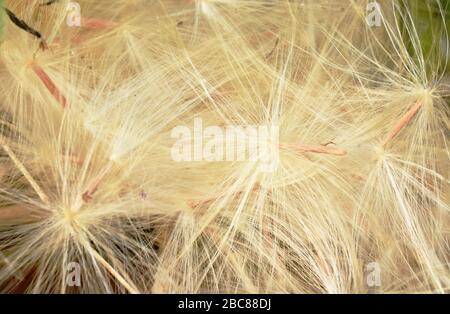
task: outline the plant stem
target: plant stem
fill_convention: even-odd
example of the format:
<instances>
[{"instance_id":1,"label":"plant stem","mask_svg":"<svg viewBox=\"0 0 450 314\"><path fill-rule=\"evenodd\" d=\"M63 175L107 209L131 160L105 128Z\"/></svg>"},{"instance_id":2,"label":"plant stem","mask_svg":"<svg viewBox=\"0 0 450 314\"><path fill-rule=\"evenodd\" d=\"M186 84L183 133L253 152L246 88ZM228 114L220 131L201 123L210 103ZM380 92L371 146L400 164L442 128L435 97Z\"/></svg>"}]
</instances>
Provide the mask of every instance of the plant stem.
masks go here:
<instances>
[{"instance_id":1,"label":"plant stem","mask_svg":"<svg viewBox=\"0 0 450 314\"><path fill-rule=\"evenodd\" d=\"M63 108L67 108L67 100L44 70L39 66L33 63L32 68L35 73L46 87L53 97L60 103Z\"/></svg>"},{"instance_id":2,"label":"plant stem","mask_svg":"<svg viewBox=\"0 0 450 314\"><path fill-rule=\"evenodd\" d=\"M398 135L403 128L410 122L420 109L422 107L423 103L422 99L419 99L413 107L401 118L391 130L388 134L384 142L383 146L384 146Z\"/></svg>"}]
</instances>

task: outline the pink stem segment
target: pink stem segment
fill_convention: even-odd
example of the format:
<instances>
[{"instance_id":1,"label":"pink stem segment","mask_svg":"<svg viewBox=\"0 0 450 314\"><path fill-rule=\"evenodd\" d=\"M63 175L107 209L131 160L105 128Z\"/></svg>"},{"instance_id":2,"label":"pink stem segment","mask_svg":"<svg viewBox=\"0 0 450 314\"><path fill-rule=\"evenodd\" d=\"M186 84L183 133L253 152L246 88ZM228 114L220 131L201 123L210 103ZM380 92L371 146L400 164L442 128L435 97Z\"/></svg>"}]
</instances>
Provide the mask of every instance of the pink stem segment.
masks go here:
<instances>
[{"instance_id":1,"label":"pink stem segment","mask_svg":"<svg viewBox=\"0 0 450 314\"><path fill-rule=\"evenodd\" d=\"M67 108L67 101L63 94L61 93L59 89L54 83L44 70L39 66L33 63L32 68L35 73L41 81L46 87L53 97L60 103L63 108Z\"/></svg>"},{"instance_id":2,"label":"pink stem segment","mask_svg":"<svg viewBox=\"0 0 450 314\"><path fill-rule=\"evenodd\" d=\"M294 150L298 152L307 153L316 153L334 155L338 156L342 156L346 155L346 151L343 150L335 147L333 147L322 145L314 145L292 144L280 144L280 148L282 148Z\"/></svg>"},{"instance_id":3,"label":"pink stem segment","mask_svg":"<svg viewBox=\"0 0 450 314\"><path fill-rule=\"evenodd\" d=\"M109 172L112 168L114 164L114 162L110 161L106 166L94 179L90 181L86 190L82 195L83 201L87 202L92 199L93 195L97 190L101 182L104 178Z\"/></svg>"},{"instance_id":4,"label":"pink stem segment","mask_svg":"<svg viewBox=\"0 0 450 314\"><path fill-rule=\"evenodd\" d=\"M95 18L89 19L90 18L85 18L81 20L81 26L88 29L110 29L115 27L119 24L115 22L110 20L108 20Z\"/></svg>"},{"instance_id":5,"label":"pink stem segment","mask_svg":"<svg viewBox=\"0 0 450 314\"><path fill-rule=\"evenodd\" d=\"M193 200L189 201L189 206L193 209L194 209L200 206L206 205L215 201L225 196L226 195L219 195L217 196L212 197L202 200ZM251 192L254 192L261 188L259 184L258 184L251 189ZM241 190L234 193L235 195L239 195L244 193L247 191L243 190Z\"/></svg>"},{"instance_id":6,"label":"pink stem segment","mask_svg":"<svg viewBox=\"0 0 450 314\"><path fill-rule=\"evenodd\" d=\"M402 129L409 123L418 112L422 106L424 102L420 98L413 107L403 116L391 130L388 134L385 141L384 140L384 145L385 145L399 134Z\"/></svg>"}]
</instances>

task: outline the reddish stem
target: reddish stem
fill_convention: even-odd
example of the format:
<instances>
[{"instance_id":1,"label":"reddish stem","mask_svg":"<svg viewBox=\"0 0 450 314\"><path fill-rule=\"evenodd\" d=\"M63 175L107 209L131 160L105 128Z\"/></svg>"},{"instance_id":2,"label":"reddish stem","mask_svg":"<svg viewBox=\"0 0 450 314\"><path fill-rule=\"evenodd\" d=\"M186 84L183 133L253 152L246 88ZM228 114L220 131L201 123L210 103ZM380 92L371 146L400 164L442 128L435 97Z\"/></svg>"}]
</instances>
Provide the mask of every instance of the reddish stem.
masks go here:
<instances>
[{"instance_id":1,"label":"reddish stem","mask_svg":"<svg viewBox=\"0 0 450 314\"><path fill-rule=\"evenodd\" d=\"M119 24L115 22L110 20L94 18L83 18L81 21L81 26L88 29L110 29L115 27Z\"/></svg>"},{"instance_id":2,"label":"reddish stem","mask_svg":"<svg viewBox=\"0 0 450 314\"><path fill-rule=\"evenodd\" d=\"M338 156L342 156L346 155L346 151L343 150L335 147L333 147L322 145L314 145L292 144L280 144L280 148L284 148L294 150L298 152L305 152L316 153L334 155Z\"/></svg>"},{"instance_id":3,"label":"reddish stem","mask_svg":"<svg viewBox=\"0 0 450 314\"><path fill-rule=\"evenodd\" d=\"M60 103L63 108L67 108L67 100L44 70L39 66L33 63L32 68L35 73L46 87L53 97Z\"/></svg>"},{"instance_id":4,"label":"reddish stem","mask_svg":"<svg viewBox=\"0 0 450 314\"><path fill-rule=\"evenodd\" d=\"M424 102L420 98L413 107L403 116L391 130L388 134L384 143L384 145L385 145L399 134L402 129L409 123L418 112L422 106Z\"/></svg>"},{"instance_id":5,"label":"reddish stem","mask_svg":"<svg viewBox=\"0 0 450 314\"><path fill-rule=\"evenodd\" d=\"M220 195L218 196L217 196L209 198L202 200L191 200L189 203L190 207L193 209L200 206L205 205L221 198L225 196L226 195ZM253 187L251 191L253 192L259 189L260 188L259 184L254 187ZM245 190L241 190L234 193L234 194L238 195L246 192Z\"/></svg>"},{"instance_id":6,"label":"reddish stem","mask_svg":"<svg viewBox=\"0 0 450 314\"><path fill-rule=\"evenodd\" d=\"M104 178L109 172L113 166L115 162L110 161L102 171L94 178L90 181L86 190L82 195L83 201L87 202L92 199L93 196L101 182Z\"/></svg>"}]
</instances>

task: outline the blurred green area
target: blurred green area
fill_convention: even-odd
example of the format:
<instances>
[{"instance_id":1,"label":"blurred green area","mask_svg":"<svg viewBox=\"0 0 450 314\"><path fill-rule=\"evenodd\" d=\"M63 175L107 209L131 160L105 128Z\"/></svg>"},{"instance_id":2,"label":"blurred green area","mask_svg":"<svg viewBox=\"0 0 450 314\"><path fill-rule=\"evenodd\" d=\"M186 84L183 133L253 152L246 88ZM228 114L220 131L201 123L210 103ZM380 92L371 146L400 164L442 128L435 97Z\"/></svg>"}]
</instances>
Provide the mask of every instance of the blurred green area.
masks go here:
<instances>
[{"instance_id":1,"label":"blurred green area","mask_svg":"<svg viewBox=\"0 0 450 314\"><path fill-rule=\"evenodd\" d=\"M450 75L450 61L447 65L445 60L450 58L447 51L450 47L448 36L450 33L450 0L403 0L401 4L411 12L411 18L418 33L423 55L424 55L428 72L441 73L445 71L447 75ZM404 34L404 39L410 53L415 58L417 58L417 52L413 47L413 43L405 27Z\"/></svg>"}]
</instances>

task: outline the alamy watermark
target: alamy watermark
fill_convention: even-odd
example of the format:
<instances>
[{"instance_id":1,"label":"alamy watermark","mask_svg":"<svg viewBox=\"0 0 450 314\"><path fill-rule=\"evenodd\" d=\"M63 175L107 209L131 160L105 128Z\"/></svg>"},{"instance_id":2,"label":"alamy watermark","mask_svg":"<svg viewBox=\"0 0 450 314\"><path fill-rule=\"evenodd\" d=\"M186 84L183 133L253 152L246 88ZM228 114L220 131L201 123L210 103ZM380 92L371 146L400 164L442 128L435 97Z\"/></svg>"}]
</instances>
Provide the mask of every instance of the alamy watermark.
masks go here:
<instances>
[{"instance_id":1,"label":"alamy watermark","mask_svg":"<svg viewBox=\"0 0 450 314\"><path fill-rule=\"evenodd\" d=\"M366 20L367 24L371 27L375 26L380 27L382 24L382 12L380 4L376 1L373 1L368 3L366 9L367 13Z\"/></svg>"},{"instance_id":2,"label":"alamy watermark","mask_svg":"<svg viewBox=\"0 0 450 314\"><path fill-rule=\"evenodd\" d=\"M203 121L199 118L194 118L193 129L186 126L178 126L172 129L171 137L176 140L171 150L171 156L174 161L179 162L204 161L213 162L226 161L230 162L237 161L250 161L258 164L258 170L262 172L273 172L277 170L279 161L279 127L274 125L268 126L228 126L224 127L212 126L203 127Z\"/></svg>"},{"instance_id":3,"label":"alamy watermark","mask_svg":"<svg viewBox=\"0 0 450 314\"><path fill-rule=\"evenodd\" d=\"M375 262L371 262L367 264L365 268L367 276L366 277L366 283L369 288L381 287L381 269L379 263Z\"/></svg>"},{"instance_id":4,"label":"alamy watermark","mask_svg":"<svg viewBox=\"0 0 450 314\"><path fill-rule=\"evenodd\" d=\"M75 2L69 2L66 9L68 13L67 12L67 17L66 21L68 26L71 27L80 27L81 25L81 7L79 3Z\"/></svg>"},{"instance_id":5,"label":"alamy watermark","mask_svg":"<svg viewBox=\"0 0 450 314\"><path fill-rule=\"evenodd\" d=\"M70 262L67 266L67 271L66 278L65 276L67 286L72 287L77 286L75 287L80 287L81 285L81 267L78 263L74 262Z\"/></svg>"}]
</instances>

